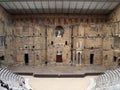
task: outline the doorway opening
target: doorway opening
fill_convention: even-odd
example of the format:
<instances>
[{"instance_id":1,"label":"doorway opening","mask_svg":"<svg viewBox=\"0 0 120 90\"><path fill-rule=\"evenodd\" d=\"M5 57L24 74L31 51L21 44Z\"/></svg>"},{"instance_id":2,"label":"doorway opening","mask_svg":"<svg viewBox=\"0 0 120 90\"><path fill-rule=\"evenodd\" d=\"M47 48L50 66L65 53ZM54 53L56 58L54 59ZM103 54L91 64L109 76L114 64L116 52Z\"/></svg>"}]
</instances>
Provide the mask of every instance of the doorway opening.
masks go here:
<instances>
[{"instance_id":1,"label":"doorway opening","mask_svg":"<svg viewBox=\"0 0 120 90\"><path fill-rule=\"evenodd\" d=\"M56 62L62 62L62 55L56 55Z\"/></svg>"},{"instance_id":2,"label":"doorway opening","mask_svg":"<svg viewBox=\"0 0 120 90\"><path fill-rule=\"evenodd\" d=\"M90 54L90 64L94 64L94 54Z\"/></svg>"},{"instance_id":3,"label":"doorway opening","mask_svg":"<svg viewBox=\"0 0 120 90\"><path fill-rule=\"evenodd\" d=\"M80 64L80 51L78 54L78 64Z\"/></svg>"},{"instance_id":4,"label":"doorway opening","mask_svg":"<svg viewBox=\"0 0 120 90\"><path fill-rule=\"evenodd\" d=\"M63 60L62 59L62 51L57 51L56 56L56 62L60 62L60 64Z\"/></svg>"},{"instance_id":5,"label":"doorway opening","mask_svg":"<svg viewBox=\"0 0 120 90\"><path fill-rule=\"evenodd\" d=\"M28 65L29 63L29 55L28 54L24 54L24 59L25 65Z\"/></svg>"}]
</instances>

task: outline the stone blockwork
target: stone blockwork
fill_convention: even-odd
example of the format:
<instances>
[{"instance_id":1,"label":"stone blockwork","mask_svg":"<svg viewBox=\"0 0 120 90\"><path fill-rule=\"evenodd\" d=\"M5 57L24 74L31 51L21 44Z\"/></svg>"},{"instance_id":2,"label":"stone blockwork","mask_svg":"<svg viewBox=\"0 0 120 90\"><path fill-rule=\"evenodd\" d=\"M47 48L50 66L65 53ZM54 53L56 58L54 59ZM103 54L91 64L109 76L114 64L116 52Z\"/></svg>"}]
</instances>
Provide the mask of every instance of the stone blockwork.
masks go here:
<instances>
[{"instance_id":1,"label":"stone blockwork","mask_svg":"<svg viewBox=\"0 0 120 90\"><path fill-rule=\"evenodd\" d=\"M46 27L43 25L38 24L37 22L25 21L15 21L14 24L14 36L15 42L14 40L16 51L16 56L17 54L16 58L17 62L21 62L22 63L26 61L24 61L25 57L25 54L29 54L28 55L29 62L28 63L32 65L34 64L34 65L38 64L38 65L44 62L45 60L45 49L46 51L45 44L46 44L45 39L46 35L45 33Z\"/></svg>"},{"instance_id":2,"label":"stone blockwork","mask_svg":"<svg viewBox=\"0 0 120 90\"><path fill-rule=\"evenodd\" d=\"M116 22L120 21L120 4L110 15L110 17L109 17L112 22Z\"/></svg>"},{"instance_id":3,"label":"stone blockwork","mask_svg":"<svg viewBox=\"0 0 120 90\"><path fill-rule=\"evenodd\" d=\"M48 34L47 41L47 47L48 49L47 50L48 62L55 63L57 60L56 61L57 55L62 55L62 61L65 63L69 63L71 59L71 43L70 45L71 39L71 31L69 27L64 27L63 36L57 36L55 35L56 31L54 27L52 28L53 27L49 28L48 27L47 34L48 32L47 36Z\"/></svg>"},{"instance_id":4,"label":"stone blockwork","mask_svg":"<svg viewBox=\"0 0 120 90\"><path fill-rule=\"evenodd\" d=\"M120 11L119 7L112 13L116 12L116 14L110 16L110 21L113 20L112 22L109 22L107 16L99 15L68 15L70 16L64 15L54 15L56 14L50 15L45 14L28 15L15 15L9 16L1 7L0 14L1 19L0 26L1 44L0 55L1 55L0 59L3 59L3 55L5 60L1 62L3 63L7 63L8 65L17 64L26 64L33 65L52 64L61 63L65 64L85 65L93 64L109 66L114 66L119 64L119 49L120 44L118 40L119 40L120 33L120 22L118 25L118 22L112 23L114 22L114 18L118 18L117 20L119 20L119 10ZM116 38L117 36L117 41L115 40Z\"/></svg>"},{"instance_id":5,"label":"stone blockwork","mask_svg":"<svg viewBox=\"0 0 120 90\"><path fill-rule=\"evenodd\" d=\"M113 46L114 44L113 58L113 62L114 62L116 66L120 66L120 4L110 15L110 21L112 22L111 26L112 24L112 29L114 33L113 34L114 42Z\"/></svg>"},{"instance_id":6,"label":"stone blockwork","mask_svg":"<svg viewBox=\"0 0 120 90\"><path fill-rule=\"evenodd\" d=\"M75 50L74 52L74 56L76 56L75 62L76 60L81 63L79 64L93 64L91 63L97 64L101 64L105 65L105 61L106 62L103 58L105 53L103 52L107 52L107 54L106 55L110 58L107 60L109 64L111 61L112 63L113 49L110 47L113 46L113 38L111 34L111 26L109 24L103 23L82 23L84 24L80 24L76 30L74 30L74 46ZM80 52L81 56L77 54L79 54ZM80 56L81 58L78 57Z\"/></svg>"},{"instance_id":7,"label":"stone blockwork","mask_svg":"<svg viewBox=\"0 0 120 90\"><path fill-rule=\"evenodd\" d=\"M0 64L3 63L4 64L8 64L8 61L6 61L10 58L7 57L7 50L8 52L11 48L10 47L8 51L8 48L7 47L10 43L7 45L8 44L4 41L8 41L9 37L8 33L9 34L10 27L9 29L10 25L9 22L10 24L10 16L1 6L0 8Z\"/></svg>"}]
</instances>

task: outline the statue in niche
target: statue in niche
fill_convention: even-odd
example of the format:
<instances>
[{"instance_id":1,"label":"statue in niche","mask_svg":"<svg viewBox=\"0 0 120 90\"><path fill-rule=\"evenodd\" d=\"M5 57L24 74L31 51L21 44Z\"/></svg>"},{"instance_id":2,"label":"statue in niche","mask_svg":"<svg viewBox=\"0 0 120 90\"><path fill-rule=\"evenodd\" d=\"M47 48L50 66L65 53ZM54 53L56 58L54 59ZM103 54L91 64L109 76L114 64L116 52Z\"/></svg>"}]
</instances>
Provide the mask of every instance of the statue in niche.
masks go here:
<instances>
[{"instance_id":1,"label":"statue in niche","mask_svg":"<svg viewBox=\"0 0 120 90\"><path fill-rule=\"evenodd\" d=\"M59 29L57 32L57 37L61 37L61 31Z\"/></svg>"},{"instance_id":2,"label":"statue in niche","mask_svg":"<svg viewBox=\"0 0 120 90\"><path fill-rule=\"evenodd\" d=\"M64 28L61 26L56 26L55 31L55 36L58 37L63 37L64 32Z\"/></svg>"}]
</instances>

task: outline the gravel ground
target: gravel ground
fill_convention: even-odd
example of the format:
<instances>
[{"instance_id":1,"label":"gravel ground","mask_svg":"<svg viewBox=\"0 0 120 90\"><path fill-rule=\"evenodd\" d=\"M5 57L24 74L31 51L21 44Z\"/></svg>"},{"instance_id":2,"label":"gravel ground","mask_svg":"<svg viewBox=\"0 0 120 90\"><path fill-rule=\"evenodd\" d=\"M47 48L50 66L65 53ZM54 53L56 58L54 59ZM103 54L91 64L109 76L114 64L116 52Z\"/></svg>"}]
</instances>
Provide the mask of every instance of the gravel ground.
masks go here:
<instances>
[{"instance_id":1,"label":"gravel ground","mask_svg":"<svg viewBox=\"0 0 120 90\"><path fill-rule=\"evenodd\" d=\"M34 90L86 90L90 82L90 79L96 77L94 76L88 76L84 78L35 78L31 76L22 76L29 79L29 82L30 84L33 89Z\"/></svg>"}]
</instances>

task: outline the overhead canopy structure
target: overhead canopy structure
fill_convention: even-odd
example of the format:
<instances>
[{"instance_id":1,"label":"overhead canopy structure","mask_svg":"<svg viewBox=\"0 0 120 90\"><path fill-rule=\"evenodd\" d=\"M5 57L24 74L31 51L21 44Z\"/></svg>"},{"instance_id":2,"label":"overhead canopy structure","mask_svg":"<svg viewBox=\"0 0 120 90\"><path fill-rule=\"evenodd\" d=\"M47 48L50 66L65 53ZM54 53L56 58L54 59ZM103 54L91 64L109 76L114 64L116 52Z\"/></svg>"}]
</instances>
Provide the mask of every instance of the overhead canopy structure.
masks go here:
<instances>
[{"instance_id":1,"label":"overhead canopy structure","mask_svg":"<svg viewBox=\"0 0 120 90\"><path fill-rule=\"evenodd\" d=\"M120 0L0 0L0 5L4 8L9 12L13 14L32 13L67 13L84 14L108 14L113 10L120 4Z\"/></svg>"}]
</instances>

